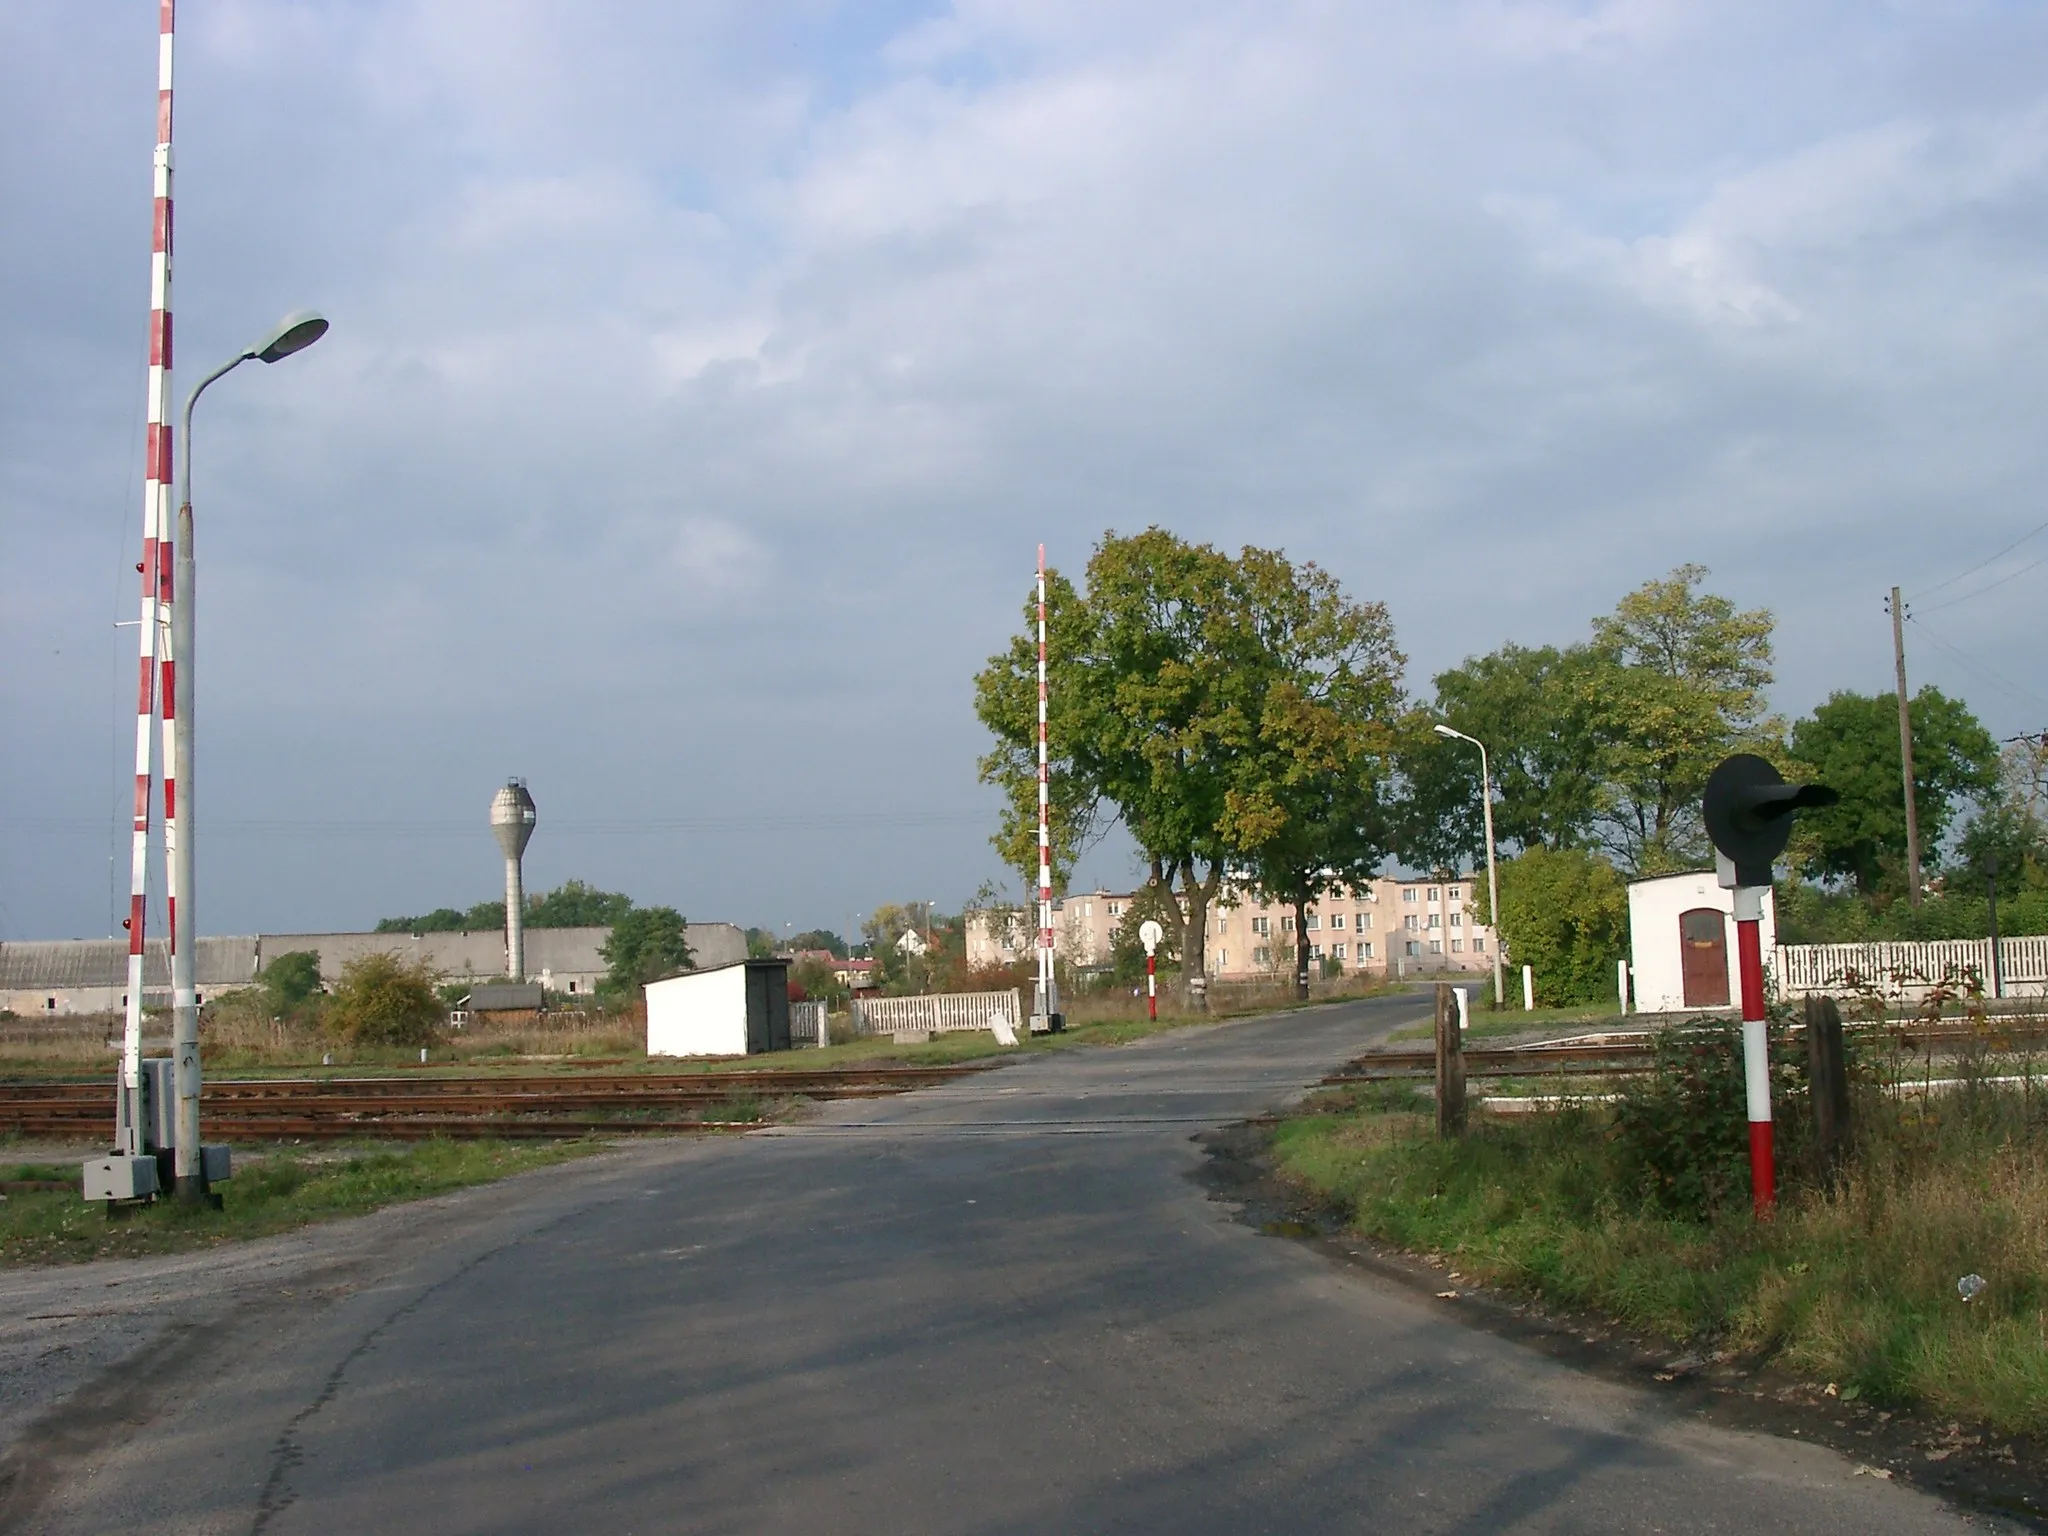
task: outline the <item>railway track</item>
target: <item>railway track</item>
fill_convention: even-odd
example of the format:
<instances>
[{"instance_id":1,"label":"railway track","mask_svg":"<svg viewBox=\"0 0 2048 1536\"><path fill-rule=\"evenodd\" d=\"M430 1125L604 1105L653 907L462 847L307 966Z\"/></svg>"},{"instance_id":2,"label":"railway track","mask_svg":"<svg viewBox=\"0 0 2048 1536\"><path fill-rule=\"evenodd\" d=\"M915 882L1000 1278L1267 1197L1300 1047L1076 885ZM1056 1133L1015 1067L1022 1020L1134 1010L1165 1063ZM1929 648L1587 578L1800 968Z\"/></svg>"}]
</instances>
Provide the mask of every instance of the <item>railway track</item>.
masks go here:
<instances>
[{"instance_id":1,"label":"railway track","mask_svg":"<svg viewBox=\"0 0 2048 1536\"><path fill-rule=\"evenodd\" d=\"M246 1079L207 1082L201 1097L206 1136L227 1141L367 1138L413 1140L434 1137L572 1138L596 1134L711 1132L760 1124L763 1102L879 1097L956 1079L986 1069L984 1064L670 1074L612 1074L577 1078L493 1077ZM0 1132L47 1139L91 1140L113 1132L113 1084L104 1081L0 1083Z\"/></svg>"}]
</instances>

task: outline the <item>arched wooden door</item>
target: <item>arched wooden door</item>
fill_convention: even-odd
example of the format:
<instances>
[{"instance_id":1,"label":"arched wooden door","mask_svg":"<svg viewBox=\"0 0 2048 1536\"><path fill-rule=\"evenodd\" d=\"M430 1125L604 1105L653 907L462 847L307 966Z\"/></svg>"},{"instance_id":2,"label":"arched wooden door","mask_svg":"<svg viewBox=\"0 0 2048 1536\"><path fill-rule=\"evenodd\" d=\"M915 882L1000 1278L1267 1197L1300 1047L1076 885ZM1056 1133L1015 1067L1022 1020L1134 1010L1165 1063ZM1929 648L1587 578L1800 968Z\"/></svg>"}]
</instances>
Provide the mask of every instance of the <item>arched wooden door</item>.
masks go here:
<instances>
[{"instance_id":1,"label":"arched wooden door","mask_svg":"<svg viewBox=\"0 0 2048 1536\"><path fill-rule=\"evenodd\" d=\"M1686 1008L1712 1008L1729 1006L1730 999L1725 915L1714 907L1687 910L1679 918L1682 964L1683 1003Z\"/></svg>"}]
</instances>

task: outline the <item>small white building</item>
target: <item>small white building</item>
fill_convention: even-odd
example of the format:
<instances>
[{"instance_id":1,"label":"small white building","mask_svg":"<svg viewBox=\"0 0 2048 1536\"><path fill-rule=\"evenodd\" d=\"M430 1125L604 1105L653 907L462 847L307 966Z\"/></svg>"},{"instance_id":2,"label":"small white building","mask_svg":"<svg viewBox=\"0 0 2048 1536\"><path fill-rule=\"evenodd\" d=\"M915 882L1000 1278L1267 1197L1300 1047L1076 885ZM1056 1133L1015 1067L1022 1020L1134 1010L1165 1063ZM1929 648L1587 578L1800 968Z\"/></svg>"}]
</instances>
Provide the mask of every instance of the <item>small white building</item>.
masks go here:
<instances>
[{"instance_id":1,"label":"small white building","mask_svg":"<svg viewBox=\"0 0 2048 1536\"><path fill-rule=\"evenodd\" d=\"M732 1056L791 1049L787 961L779 958L753 958L707 969L694 970L644 986L647 1009L647 1051L650 1056Z\"/></svg>"},{"instance_id":2,"label":"small white building","mask_svg":"<svg viewBox=\"0 0 2048 1536\"><path fill-rule=\"evenodd\" d=\"M1740 1000L1739 964L1733 917L1733 891L1720 885L1714 870L1704 870L1635 881L1628 886L1634 1010L1648 1014L1738 1007ZM1767 966L1776 946L1774 898L1768 890L1764 894L1760 939Z\"/></svg>"}]
</instances>

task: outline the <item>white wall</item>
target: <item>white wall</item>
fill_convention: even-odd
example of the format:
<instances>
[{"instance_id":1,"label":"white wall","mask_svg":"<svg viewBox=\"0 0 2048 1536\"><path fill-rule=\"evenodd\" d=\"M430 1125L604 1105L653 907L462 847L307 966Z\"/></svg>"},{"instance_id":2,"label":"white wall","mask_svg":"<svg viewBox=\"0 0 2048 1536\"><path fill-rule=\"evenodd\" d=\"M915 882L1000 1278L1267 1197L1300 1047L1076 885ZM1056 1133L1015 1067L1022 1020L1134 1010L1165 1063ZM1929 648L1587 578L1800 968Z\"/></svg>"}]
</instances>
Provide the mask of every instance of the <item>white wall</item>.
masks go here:
<instances>
[{"instance_id":1,"label":"white wall","mask_svg":"<svg viewBox=\"0 0 2048 1536\"><path fill-rule=\"evenodd\" d=\"M1632 1010L1657 1014L1685 1011L1679 918L1681 913L1698 908L1717 908L1724 916L1730 1008L1740 1007L1739 955L1733 920L1733 891L1720 886L1712 870L1635 881L1628 886L1631 940ZM1776 944L1774 897L1766 890L1761 925L1761 941L1767 969Z\"/></svg>"},{"instance_id":2,"label":"white wall","mask_svg":"<svg viewBox=\"0 0 2048 1536\"><path fill-rule=\"evenodd\" d=\"M747 1055L747 968L745 962L692 973L645 985L649 1056Z\"/></svg>"}]
</instances>

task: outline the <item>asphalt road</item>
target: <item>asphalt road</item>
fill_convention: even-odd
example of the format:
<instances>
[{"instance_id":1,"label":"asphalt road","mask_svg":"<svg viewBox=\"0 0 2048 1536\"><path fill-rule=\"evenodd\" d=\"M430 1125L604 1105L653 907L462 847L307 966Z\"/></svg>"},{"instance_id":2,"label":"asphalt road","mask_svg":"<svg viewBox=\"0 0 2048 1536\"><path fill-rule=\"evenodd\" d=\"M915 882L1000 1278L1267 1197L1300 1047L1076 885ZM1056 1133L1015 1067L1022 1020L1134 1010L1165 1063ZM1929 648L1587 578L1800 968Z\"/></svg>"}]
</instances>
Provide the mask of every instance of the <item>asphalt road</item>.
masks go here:
<instances>
[{"instance_id":1,"label":"asphalt road","mask_svg":"<svg viewBox=\"0 0 2048 1536\"><path fill-rule=\"evenodd\" d=\"M83 1423L32 1520L42 1532L325 1533L1034 1532L1959 1531L1974 1522L1812 1445L1715 1428L1450 1319L1442 1306L1239 1223L1195 1182L1198 1130L1272 1107L1419 1007L1384 1000L1161 1036L1123 1049L1061 1053L902 1099L834 1104L808 1125L742 1139L637 1147L606 1163L552 1173L379 1256L326 1298L254 1301L214 1320L121 1425Z\"/></svg>"}]
</instances>

